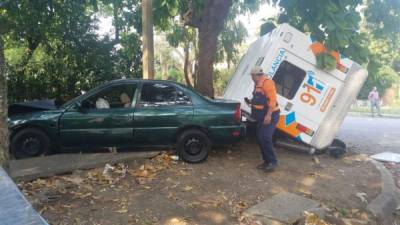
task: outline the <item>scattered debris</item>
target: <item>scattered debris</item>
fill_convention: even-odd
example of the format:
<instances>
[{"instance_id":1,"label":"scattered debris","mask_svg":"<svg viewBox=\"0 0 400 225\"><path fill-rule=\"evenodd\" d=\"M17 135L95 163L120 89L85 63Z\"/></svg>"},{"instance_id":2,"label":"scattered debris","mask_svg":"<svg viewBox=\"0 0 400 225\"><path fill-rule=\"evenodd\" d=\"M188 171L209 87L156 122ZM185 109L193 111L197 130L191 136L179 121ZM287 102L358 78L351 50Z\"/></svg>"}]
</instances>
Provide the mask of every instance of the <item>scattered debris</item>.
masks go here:
<instances>
[{"instance_id":1,"label":"scattered debris","mask_svg":"<svg viewBox=\"0 0 400 225\"><path fill-rule=\"evenodd\" d=\"M382 153L381 153L370 156L371 158L379 161L388 162L392 162L399 163L400 161L400 154L389 152L384 152Z\"/></svg>"},{"instance_id":2,"label":"scattered debris","mask_svg":"<svg viewBox=\"0 0 400 225\"><path fill-rule=\"evenodd\" d=\"M188 224L186 220L181 218L172 218L168 220L165 224L166 225L186 225Z\"/></svg>"},{"instance_id":3,"label":"scattered debris","mask_svg":"<svg viewBox=\"0 0 400 225\"><path fill-rule=\"evenodd\" d=\"M104 168L103 173L104 176L110 176L110 171L114 170L115 168L109 164L107 163Z\"/></svg>"},{"instance_id":4,"label":"scattered debris","mask_svg":"<svg viewBox=\"0 0 400 225\"><path fill-rule=\"evenodd\" d=\"M364 203L368 203L367 198L366 200L367 194L366 193L358 192L360 193L356 193L356 197L357 197Z\"/></svg>"},{"instance_id":5,"label":"scattered debris","mask_svg":"<svg viewBox=\"0 0 400 225\"><path fill-rule=\"evenodd\" d=\"M313 159L314 163L319 166L320 165L320 161L318 157L316 156L314 156Z\"/></svg>"},{"instance_id":6,"label":"scattered debris","mask_svg":"<svg viewBox=\"0 0 400 225\"><path fill-rule=\"evenodd\" d=\"M283 170L266 177L259 174L254 174L254 164L259 158L259 152L245 156L253 160L248 161L239 155L240 151L229 147L222 152L233 150L230 155L215 153L215 158L224 155L224 166L213 159L201 164L187 164L180 161L178 156L164 153L147 160L136 161L128 164L108 164L101 168L80 171L69 174L43 179L39 179L32 182L21 182L20 187L36 209L52 222L56 224L112 224L119 219L127 224L244 224L249 225L260 224L248 217L241 217L252 206L262 202L274 193L281 193L287 191L293 192L310 200L319 200L323 192L317 184L343 178L339 175L346 172L346 176L353 176L353 167L369 168L367 163L355 163L356 159L350 155L346 156L355 164L350 166L342 161L331 162L331 159L323 156L309 157L304 157L304 161L309 161L301 165L295 157L290 157L282 164ZM355 208L361 208L364 204L353 197L358 192L366 192L371 199L375 193L358 183L347 180L346 185L357 184L344 196L338 196L341 201L345 198L354 203L353 208L345 209L338 209L333 206L340 200L334 199L331 195L327 200L332 211L325 211L325 215L336 215L339 221L354 219L364 221L368 219L368 214ZM317 225L334 224L324 216L312 210L304 209L298 211L298 217L287 220L290 225L298 218L302 218L301 223L295 225ZM289 199L285 201L277 201L284 206L277 212L281 213L296 204L294 200ZM303 216L305 210L318 216L320 220L311 214L307 217ZM315 169L322 163L329 170ZM304 185L302 181L312 182L317 181L311 186ZM175 203L179 206L174 210L167 206ZM286 176L285 171L296 171L289 174L290 180ZM299 179L295 183L289 182L292 178ZM280 185L272 186L277 182L283 181ZM34 193L42 193L46 196L39 196ZM228 160L231 155L234 163ZM360 171L365 178L364 169ZM33 201L39 197L42 201ZM72 219L75 215L79 220ZM338 204L341 208L345 204ZM168 211L167 216L162 213ZM254 175L251 180L247 178ZM229 168L229 173L224 170ZM364 178L361 182L367 182ZM332 186L329 190L335 190Z\"/></svg>"},{"instance_id":7,"label":"scattered debris","mask_svg":"<svg viewBox=\"0 0 400 225\"><path fill-rule=\"evenodd\" d=\"M305 212L305 221L304 225L331 225L325 221L318 216L317 214L308 212Z\"/></svg>"},{"instance_id":8,"label":"scattered debris","mask_svg":"<svg viewBox=\"0 0 400 225\"><path fill-rule=\"evenodd\" d=\"M171 155L170 158L175 161L178 161L179 160L179 156L177 155Z\"/></svg>"},{"instance_id":9,"label":"scattered debris","mask_svg":"<svg viewBox=\"0 0 400 225\"><path fill-rule=\"evenodd\" d=\"M189 186L185 186L183 189L186 191L190 191L193 190L193 187Z\"/></svg>"}]
</instances>

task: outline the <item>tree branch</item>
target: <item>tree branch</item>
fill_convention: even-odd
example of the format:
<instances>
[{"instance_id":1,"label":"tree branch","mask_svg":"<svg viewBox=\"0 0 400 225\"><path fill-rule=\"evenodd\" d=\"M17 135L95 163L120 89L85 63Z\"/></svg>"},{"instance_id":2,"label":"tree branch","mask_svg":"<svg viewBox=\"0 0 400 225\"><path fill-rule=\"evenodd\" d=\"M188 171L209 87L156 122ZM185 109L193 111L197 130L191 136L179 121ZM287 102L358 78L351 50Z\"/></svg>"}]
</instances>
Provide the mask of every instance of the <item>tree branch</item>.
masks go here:
<instances>
[{"instance_id":1,"label":"tree branch","mask_svg":"<svg viewBox=\"0 0 400 225\"><path fill-rule=\"evenodd\" d=\"M189 8L187 12L182 15L182 20L183 18L184 25L188 25L189 26L198 28L200 24L201 20L201 16L196 14L196 12L193 5L193 1L192 0L188 0L188 4Z\"/></svg>"}]
</instances>

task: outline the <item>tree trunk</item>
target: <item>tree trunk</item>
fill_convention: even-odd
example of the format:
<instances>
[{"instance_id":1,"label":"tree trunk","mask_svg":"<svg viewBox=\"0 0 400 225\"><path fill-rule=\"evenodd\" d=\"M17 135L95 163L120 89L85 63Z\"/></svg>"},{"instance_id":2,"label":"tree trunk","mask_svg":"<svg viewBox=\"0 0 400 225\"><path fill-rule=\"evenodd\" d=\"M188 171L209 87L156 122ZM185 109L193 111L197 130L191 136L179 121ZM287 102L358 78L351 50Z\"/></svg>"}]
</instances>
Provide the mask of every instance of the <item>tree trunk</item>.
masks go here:
<instances>
[{"instance_id":1,"label":"tree trunk","mask_svg":"<svg viewBox=\"0 0 400 225\"><path fill-rule=\"evenodd\" d=\"M142 27L143 59L142 57L143 65L143 78L146 79L154 79L154 55L153 32L153 16L152 9L153 5L152 0L143 0L142 3Z\"/></svg>"},{"instance_id":2,"label":"tree trunk","mask_svg":"<svg viewBox=\"0 0 400 225\"><path fill-rule=\"evenodd\" d=\"M2 38L0 34L0 166L4 166L8 159L8 151L9 153L8 144L8 136L7 115L8 108L7 101L7 88L6 73L6 69L4 53L4 44Z\"/></svg>"},{"instance_id":3,"label":"tree trunk","mask_svg":"<svg viewBox=\"0 0 400 225\"><path fill-rule=\"evenodd\" d=\"M160 55L160 60L161 70L162 80L167 80L168 78L168 64L166 59L165 58L164 60L162 55Z\"/></svg>"},{"instance_id":4,"label":"tree trunk","mask_svg":"<svg viewBox=\"0 0 400 225\"><path fill-rule=\"evenodd\" d=\"M204 2L204 8L203 8L200 16L191 15L191 20L187 24L198 28L198 38L199 36L198 44L199 50L198 61L198 65L197 90L202 94L214 98L213 77L213 64L217 48L218 36L223 29L224 21L228 14L230 8L232 4L232 0L208 0Z\"/></svg>"},{"instance_id":5,"label":"tree trunk","mask_svg":"<svg viewBox=\"0 0 400 225\"><path fill-rule=\"evenodd\" d=\"M193 82L191 78L191 69L192 71L191 64L189 58L190 57L189 52L190 45L188 41L185 42L184 51L184 75L186 83L187 86L193 87Z\"/></svg>"}]
</instances>

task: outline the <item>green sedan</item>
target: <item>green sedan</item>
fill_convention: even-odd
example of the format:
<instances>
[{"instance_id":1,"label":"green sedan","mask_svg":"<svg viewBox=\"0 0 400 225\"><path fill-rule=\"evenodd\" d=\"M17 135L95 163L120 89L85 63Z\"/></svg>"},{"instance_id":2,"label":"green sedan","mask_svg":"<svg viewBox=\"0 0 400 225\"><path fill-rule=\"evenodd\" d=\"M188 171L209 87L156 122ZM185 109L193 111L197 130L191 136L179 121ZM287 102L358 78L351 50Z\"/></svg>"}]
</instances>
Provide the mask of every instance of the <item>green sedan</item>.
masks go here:
<instances>
[{"instance_id":1,"label":"green sedan","mask_svg":"<svg viewBox=\"0 0 400 225\"><path fill-rule=\"evenodd\" d=\"M176 146L177 152L182 159L188 162L200 162L206 159L213 144L227 144L239 141L245 136L245 127L241 121L241 114L240 103L223 100L214 100L201 96L193 90L183 85L169 81L123 79L112 81L99 86L76 98L57 107L46 102L19 103L10 106L8 123L10 132L10 151L17 158L24 158L53 153L60 150L64 151L109 148L138 148L145 147Z\"/></svg>"}]
</instances>

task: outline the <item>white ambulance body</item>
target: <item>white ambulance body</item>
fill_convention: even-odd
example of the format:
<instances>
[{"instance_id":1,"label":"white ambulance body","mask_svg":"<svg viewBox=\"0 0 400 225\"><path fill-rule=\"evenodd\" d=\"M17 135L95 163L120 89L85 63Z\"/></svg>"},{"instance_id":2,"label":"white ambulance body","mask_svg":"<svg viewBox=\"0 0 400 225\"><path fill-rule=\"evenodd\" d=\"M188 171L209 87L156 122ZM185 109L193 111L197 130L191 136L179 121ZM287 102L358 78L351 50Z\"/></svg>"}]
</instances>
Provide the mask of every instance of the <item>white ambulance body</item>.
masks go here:
<instances>
[{"instance_id":1,"label":"white ambulance body","mask_svg":"<svg viewBox=\"0 0 400 225\"><path fill-rule=\"evenodd\" d=\"M250 70L255 66L261 66L268 76L275 81L278 94L278 102L281 112L278 129L298 140L318 149L326 148L331 144L345 117L351 105L357 96L368 75L367 71L358 64L347 58L337 53L337 69L330 71L319 70L316 66L315 48L319 48L324 45L317 42L313 42L310 37L287 24L283 24L267 34L261 37L251 45L241 60L236 71L226 89L223 98L240 101L245 114L250 114L251 109L244 103L244 97L251 98L254 85L250 75Z\"/></svg>"}]
</instances>

